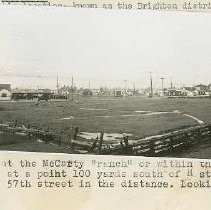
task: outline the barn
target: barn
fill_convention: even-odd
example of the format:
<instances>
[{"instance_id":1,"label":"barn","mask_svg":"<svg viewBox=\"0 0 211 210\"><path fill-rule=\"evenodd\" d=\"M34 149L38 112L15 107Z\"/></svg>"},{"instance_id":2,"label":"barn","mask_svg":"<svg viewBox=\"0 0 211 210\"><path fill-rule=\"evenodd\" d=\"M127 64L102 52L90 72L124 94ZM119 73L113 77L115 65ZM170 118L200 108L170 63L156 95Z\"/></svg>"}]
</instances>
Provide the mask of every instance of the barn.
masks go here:
<instances>
[{"instance_id":1,"label":"barn","mask_svg":"<svg viewBox=\"0 0 211 210\"><path fill-rule=\"evenodd\" d=\"M9 84L0 84L0 100L10 100L11 98L11 85Z\"/></svg>"}]
</instances>

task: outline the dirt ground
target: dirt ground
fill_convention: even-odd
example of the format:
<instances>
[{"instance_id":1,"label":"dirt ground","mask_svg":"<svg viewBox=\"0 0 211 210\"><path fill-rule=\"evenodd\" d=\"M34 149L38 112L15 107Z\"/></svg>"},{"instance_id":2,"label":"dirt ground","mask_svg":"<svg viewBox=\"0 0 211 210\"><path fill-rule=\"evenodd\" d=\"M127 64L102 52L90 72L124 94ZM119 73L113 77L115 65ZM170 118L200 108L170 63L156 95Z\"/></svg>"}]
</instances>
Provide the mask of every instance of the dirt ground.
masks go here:
<instances>
[{"instance_id":1,"label":"dirt ground","mask_svg":"<svg viewBox=\"0 0 211 210\"><path fill-rule=\"evenodd\" d=\"M197 121L182 114L184 113L193 116L203 122L211 125L211 114L210 109L211 103L211 99L165 99L137 97L115 98L117 97L78 97L73 101L57 101L23 102L0 102L0 119L1 123L14 124L17 119L18 125L25 125L29 124L44 129L48 129L53 132L59 134L61 132L66 135L73 136L75 127L79 127L79 132L87 132L94 133L103 131L104 132L112 134L120 134L125 133L132 134L131 139L137 139L152 135L154 135L173 130L198 124ZM37 142L20 142L17 144L4 144L0 146L0 149L7 150L25 150L29 151L60 152L71 153L71 150L64 147L59 147L56 145L44 145ZM206 154L209 153L209 148L206 148ZM194 152L193 150L192 156L194 156Z\"/></svg>"}]
</instances>

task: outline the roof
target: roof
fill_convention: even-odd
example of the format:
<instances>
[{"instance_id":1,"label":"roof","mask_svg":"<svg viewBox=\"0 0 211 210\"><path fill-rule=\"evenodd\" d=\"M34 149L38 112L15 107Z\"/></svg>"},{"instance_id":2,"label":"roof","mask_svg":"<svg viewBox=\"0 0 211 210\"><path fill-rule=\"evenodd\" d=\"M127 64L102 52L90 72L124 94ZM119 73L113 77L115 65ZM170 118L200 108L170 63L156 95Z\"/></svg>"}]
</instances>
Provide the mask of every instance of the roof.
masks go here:
<instances>
[{"instance_id":1,"label":"roof","mask_svg":"<svg viewBox=\"0 0 211 210\"><path fill-rule=\"evenodd\" d=\"M183 91L183 89L168 89L165 91Z\"/></svg>"},{"instance_id":2,"label":"roof","mask_svg":"<svg viewBox=\"0 0 211 210\"><path fill-rule=\"evenodd\" d=\"M188 91L193 91L195 89L192 87L184 87L182 88Z\"/></svg>"},{"instance_id":3,"label":"roof","mask_svg":"<svg viewBox=\"0 0 211 210\"><path fill-rule=\"evenodd\" d=\"M48 94L52 93L52 91L48 89L34 89L36 90L30 89L15 89L14 88L13 93L18 93L16 94L20 93L24 94L28 93L33 94L37 94L50 93Z\"/></svg>"},{"instance_id":4,"label":"roof","mask_svg":"<svg viewBox=\"0 0 211 210\"><path fill-rule=\"evenodd\" d=\"M196 87L208 87L206 85L200 84L198 85L194 86Z\"/></svg>"},{"instance_id":5,"label":"roof","mask_svg":"<svg viewBox=\"0 0 211 210\"><path fill-rule=\"evenodd\" d=\"M11 85L9 84L0 84L0 91L4 89L5 89L9 91L11 91Z\"/></svg>"}]
</instances>

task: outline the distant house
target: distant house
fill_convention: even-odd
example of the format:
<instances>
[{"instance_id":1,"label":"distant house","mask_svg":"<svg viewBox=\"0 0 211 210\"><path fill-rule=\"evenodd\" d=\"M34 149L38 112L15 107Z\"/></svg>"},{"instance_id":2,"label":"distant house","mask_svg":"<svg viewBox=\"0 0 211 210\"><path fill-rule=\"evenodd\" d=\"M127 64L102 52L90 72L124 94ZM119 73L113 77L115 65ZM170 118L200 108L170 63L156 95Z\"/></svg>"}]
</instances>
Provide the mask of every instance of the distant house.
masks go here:
<instances>
[{"instance_id":1,"label":"distant house","mask_svg":"<svg viewBox=\"0 0 211 210\"><path fill-rule=\"evenodd\" d=\"M83 89L82 95L83 94L85 96L92 96L93 94L91 90L89 89Z\"/></svg>"},{"instance_id":2,"label":"distant house","mask_svg":"<svg viewBox=\"0 0 211 210\"><path fill-rule=\"evenodd\" d=\"M95 96L101 95L101 94L100 90L96 89L92 89L91 92L92 90L92 95Z\"/></svg>"},{"instance_id":3,"label":"distant house","mask_svg":"<svg viewBox=\"0 0 211 210\"><path fill-rule=\"evenodd\" d=\"M176 97L184 96L185 94L183 90L179 89L170 89L165 91L164 90L164 94L165 96Z\"/></svg>"},{"instance_id":4,"label":"distant house","mask_svg":"<svg viewBox=\"0 0 211 210\"><path fill-rule=\"evenodd\" d=\"M195 91L195 88L191 87L183 87L182 90L185 96L189 97L193 97L197 94L193 91Z\"/></svg>"},{"instance_id":5,"label":"distant house","mask_svg":"<svg viewBox=\"0 0 211 210\"><path fill-rule=\"evenodd\" d=\"M201 84L200 84L193 87L197 90L203 91L207 91L208 90L208 86Z\"/></svg>"},{"instance_id":6,"label":"distant house","mask_svg":"<svg viewBox=\"0 0 211 210\"><path fill-rule=\"evenodd\" d=\"M194 86L196 95L206 95L208 91L209 92L210 91L208 86L201 84L200 85Z\"/></svg>"},{"instance_id":7,"label":"distant house","mask_svg":"<svg viewBox=\"0 0 211 210\"><path fill-rule=\"evenodd\" d=\"M194 89L191 87L184 87L180 89L173 88L171 89L167 89L163 91L159 91L164 93L162 93L163 95L161 96L174 97L191 97L195 96L194 93Z\"/></svg>"},{"instance_id":8,"label":"distant house","mask_svg":"<svg viewBox=\"0 0 211 210\"><path fill-rule=\"evenodd\" d=\"M11 85L9 84L0 84L0 100L10 100L11 98Z\"/></svg>"},{"instance_id":9,"label":"distant house","mask_svg":"<svg viewBox=\"0 0 211 210\"><path fill-rule=\"evenodd\" d=\"M120 90L115 90L115 96L118 97L123 97L124 95L124 91Z\"/></svg>"},{"instance_id":10,"label":"distant house","mask_svg":"<svg viewBox=\"0 0 211 210\"><path fill-rule=\"evenodd\" d=\"M11 97L12 100L46 100L53 99L55 96L55 94L48 89L43 89L31 90L33 89L26 90L16 89L14 90L13 91Z\"/></svg>"},{"instance_id":11,"label":"distant house","mask_svg":"<svg viewBox=\"0 0 211 210\"><path fill-rule=\"evenodd\" d=\"M186 86L185 85L182 89L185 91L193 92L195 89L194 87Z\"/></svg>"},{"instance_id":12,"label":"distant house","mask_svg":"<svg viewBox=\"0 0 211 210\"><path fill-rule=\"evenodd\" d=\"M208 87L209 92L211 92L211 84L209 84Z\"/></svg>"},{"instance_id":13,"label":"distant house","mask_svg":"<svg viewBox=\"0 0 211 210\"><path fill-rule=\"evenodd\" d=\"M157 90L156 92L156 96L160 97L164 97L164 96L168 95L168 94L165 89L164 91L162 90Z\"/></svg>"}]
</instances>

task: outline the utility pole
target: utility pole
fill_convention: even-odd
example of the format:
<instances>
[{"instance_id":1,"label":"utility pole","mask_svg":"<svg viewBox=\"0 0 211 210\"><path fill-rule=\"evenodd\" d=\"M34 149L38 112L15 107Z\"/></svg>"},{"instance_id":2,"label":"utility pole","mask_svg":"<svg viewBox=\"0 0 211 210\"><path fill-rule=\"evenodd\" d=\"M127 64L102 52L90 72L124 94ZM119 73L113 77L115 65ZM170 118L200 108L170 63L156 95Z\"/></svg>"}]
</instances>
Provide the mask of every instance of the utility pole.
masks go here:
<instances>
[{"instance_id":1,"label":"utility pole","mask_svg":"<svg viewBox=\"0 0 211 210\"><path fill-rule=\"evenodd\" d=\"M151 96L153 96L153 87L152 76L152 72L149 72L150 78L150 88Z\"/></svg>"},{"instance_id":2,"label":"utility pole","mask_svg":"<svg viewBox=\"0 0 211 210\"><path fill-rule=\"evenodd\" d=\"M71 99L73 102L73 93L74 95L73 91L74 85L73 81L73 77L71 77Z\"/></svg>"},{"instance_id":3,"label":"utility pole","mask_svg":"<svg viewBox=\"0 0 211 210\"><path fill-rule=\"evenodd\" d=\"M127 80L124 80L125 88L125 95L126 97L127 85Z\"/></svg>"},{"instance_id":4,"label":"utility pole","mask_svg":"<svg viewBox=\"0 0 211 210\"><path fill-rule=\"evenodd\" d=\"M173 85L172 78L170 84L171 89L173 89Z\"/></svg>"},{"instance_id":5,"label":"utility pole","mask_svg":"<svg viewBox=\"0 0 211 210\"><path fill-rule=\"evenodd\" d=\"M109 84L110 96L112 93L112 91L111 84Z\"/></svg>"},{"instance_id":6,"label":"utility pole","mask_svg":"<svg viewBox=\"0 0 211 210\"><path fill-rule=\"evenodd\" d=\"M57 82L56 86L57 90L57 94L59 94L59 79L57 74Z\"/></svg>"},{"instance_id":7,"label":"utility pole","mask_svg":"<svg viewBox=\"0 0 211 210\"><path fill-rule=\"evenodd\" d=\"M88 88L90 91L90 80L88 83Z\"/></svg>"},{"instance_id":8,"label":"utility pole","mask_svg":"<svg viewBox=\"0 0 211 210\"><path fill-rule=\"evenodd\" d=\"M162 77L160 78L162 82L162 90L164 93L164 79L166 79Z\"/></svg>"}]
</instances>

